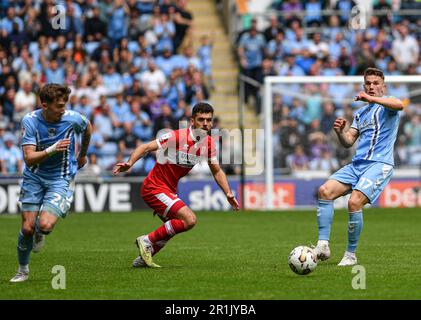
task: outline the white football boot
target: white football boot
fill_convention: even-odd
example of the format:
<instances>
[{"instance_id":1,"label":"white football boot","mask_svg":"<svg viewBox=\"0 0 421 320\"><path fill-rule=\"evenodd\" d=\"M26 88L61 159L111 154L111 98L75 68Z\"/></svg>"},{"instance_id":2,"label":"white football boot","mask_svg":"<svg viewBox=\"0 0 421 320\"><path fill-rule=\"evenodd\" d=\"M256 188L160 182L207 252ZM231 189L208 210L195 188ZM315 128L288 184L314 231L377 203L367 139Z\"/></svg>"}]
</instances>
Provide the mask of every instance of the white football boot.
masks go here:
<instances>
[{"instance_id":1,"label":"white football boot","mask_svg":"<svg viewBox=\"0 0 421 320\"><path fill-rule=\"evenodd\" d=\"M350 252L346 251L345 252L344 256L341 261L338 265L339 266L352 266L357 264L357 257L356 259L355 253Z\"/></svg>"},{"instance_id":2,"label":"white football boot","mask_svg":"<svg viewBox=\"0 0 421 320\"><path fill-rule=\"evenodd\" d=\"M317 246L316 246L313 248L315 253L316 253L318 259L322 261L326 260L330 258L331 254L329 246L329 242L327 241L321 240L323 241L318 241Z\"/></svg>"},{"instance_id":3,"label":"white football boot","mask_svg":"<svg viewBox=\"0 0 421 320\"><path fill-rule=\"evenodd\" d=\"M40 252L43 247L45 243L45 235L39 232L35 232L34 235L33 241L33 245L32 252L36 253Z\"/></svg>"},{"instance_id":4,"label":"white football boot","mask_svg":"<svg viewBox=\"0 0 421 320\"><path fill-rule=\"evenodd\" d=\"M24 282L24 281L28 280L29 276L29 269L26 271L22 271L20 268L17 273L10 281L12 283Z\"/></svg>"}]
</instances>

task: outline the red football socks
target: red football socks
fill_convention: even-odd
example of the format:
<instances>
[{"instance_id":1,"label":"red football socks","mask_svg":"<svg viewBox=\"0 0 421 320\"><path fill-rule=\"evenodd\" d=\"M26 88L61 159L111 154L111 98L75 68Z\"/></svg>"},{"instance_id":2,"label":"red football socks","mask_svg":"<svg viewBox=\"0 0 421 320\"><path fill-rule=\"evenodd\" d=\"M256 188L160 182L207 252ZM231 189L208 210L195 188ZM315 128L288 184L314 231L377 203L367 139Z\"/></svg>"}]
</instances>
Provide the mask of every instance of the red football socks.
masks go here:
<instances>
[{"instance_id":1,"label":"red football socks","mask_svg":"<svg viewBox=\"0 0 421 320\"><path fill-rule=\"evenodd\" d=\"M153 245L157 244L158 241L167 241L171 238L176 234L186 231L183 221L179 219L172 219L166 222L154 231L148 234L149 239Z\"/></svg>"}]
</instances>

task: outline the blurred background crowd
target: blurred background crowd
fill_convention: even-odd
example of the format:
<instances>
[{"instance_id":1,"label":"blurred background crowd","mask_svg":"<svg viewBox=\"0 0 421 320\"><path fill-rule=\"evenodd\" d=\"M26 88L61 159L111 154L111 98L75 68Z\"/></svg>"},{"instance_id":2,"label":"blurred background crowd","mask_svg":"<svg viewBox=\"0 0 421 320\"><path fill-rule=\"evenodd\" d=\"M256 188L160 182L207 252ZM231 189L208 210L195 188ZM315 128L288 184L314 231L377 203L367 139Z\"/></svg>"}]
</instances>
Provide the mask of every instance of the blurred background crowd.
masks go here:
<instances>
[{"instance_id":1,"label":"blurred background crowd","mask_svg":"<svg viewBox=\"0 0 421 320\"><path fill-rule=\"evenodd\" d=\"M90 163L84 173L91 175L99 175L110 170L113 164L124 159L141 143L153 139L160 129L177 129L180 121L188 121L192 106L198 101L209 100L215 84L212 75L212 49L214 38L209 35L202 35L199 46L192 47L191 31L194 20L185 0L0 0L0 171L2 175L19 175L22 169L22 157L20 149L20 123L24 115L40 106L35 92L46 83L53 82L67 85L73 90L67 107L85 115L93 123L93 132L89 154ZM366 67L373 66L380 68L388 75L421 75L421 57L419 53L421 37L421 15L396 15L391 12L404 9L420 10L420 1L401 1L378 0L372 1L372 13L364 29L349 27L349 18L355 2L351 0L282 0L269 2L265 16L252 17L237 34L234 46L241 73L261 83L266 75L303 76L317 76L360 75ZM354 150L341 148L331 128L335 117L342 116L352 122L353 113L358 105L352 103L352 97L362 87L350 85L307 85L298 87L279 87L275 90L274 107L275 167L290 170L334 170L350 161ZM398 166L421 165L421 99L413 86L402 83L389 85L388 94L404 99L408 107L402 115L396 148L396 162ZM246 85L246 99L255 109L257 115L261 113L261 93L257 87ZM131 174L146 175L156 161L152 154L137 163ZM239 173L238 167L228 168L228 173ZM216 118L215 127L219 129L219 122ZM322 13L330 9L328 16ZM299 92L295 96L288 92Z\"/></svg>"},{"instance_id":2,"label":"blurred background crowd","mask_svg":"<svg viewBox=\"0 0 421 320\"><path fill-rule=\"evenodd\" d=\"M46 83L67 84L72 90L68 107L86 116L93 123L93 132L89 152L90 164L86 170L91 174L99 174L111 168L116 162L128 156L136 146L155 137L158 131L165 128L177 129L180 121L188 121L192 106L198 101L208 99L212 88L211 69L211 39L207 36L202 36L200 48L195 51L189 39L189 33L193 18L186 6L187 0L150 0L58 1L46 0L24 1L0 0L0 168L2 174L19 174L22 169L22 158L19 147L20 123L24 115L40 107L36 94L38 88ZM151 169L155 161L152 154L136 164L131 173L135 175L144 175Z\"/></svg>"}]
</instances>

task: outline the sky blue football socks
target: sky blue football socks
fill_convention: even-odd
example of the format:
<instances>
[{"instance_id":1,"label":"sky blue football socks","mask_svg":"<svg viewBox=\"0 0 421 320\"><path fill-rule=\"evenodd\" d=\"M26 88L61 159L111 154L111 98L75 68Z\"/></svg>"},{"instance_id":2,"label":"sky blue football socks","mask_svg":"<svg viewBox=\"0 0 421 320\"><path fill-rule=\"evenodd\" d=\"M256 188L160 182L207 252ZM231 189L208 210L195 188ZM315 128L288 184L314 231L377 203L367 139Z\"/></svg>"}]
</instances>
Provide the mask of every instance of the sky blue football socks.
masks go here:
<instances>
[{"instance_id":1,"label":"sky blue football socks","mask_svg":"<svg viewBox=\"0 0 421 320\"><path fill-rule=\"evenodd\" d=\"M18 240L17 250L18 254L18 260L20 265L23 266L28 265L29 263L30 252L31 252L33 244L33 235L28 236L24 236L24 235L21 230L19 233Z\"/></svg>"},{"instance_id":2,"label":"sky blue football socks","mask_svg":"<svg viewBox=\"0 0 421 320\"><path fill-rule=\"evenodd\" d=\"M318 240L329 240L330 238L331 225L333 221L334 209L333 204L333 200L327 200L319 199L318 203L317 212L317 220L318 224L319 234Z\"/></svg>"},{"instance_id":3,"label":"sky blue football socks","mask_svg":"<svg viewBox=\"0 0 421 320\"><path fill-rule=\"evenodd\" d=\"M347 251L350 252L355 252L358 244L363 225L363 217L362 210L358 210L360 211L351 212L349 213L348 234L348 242Z\"/></svg>"}]
</instances>

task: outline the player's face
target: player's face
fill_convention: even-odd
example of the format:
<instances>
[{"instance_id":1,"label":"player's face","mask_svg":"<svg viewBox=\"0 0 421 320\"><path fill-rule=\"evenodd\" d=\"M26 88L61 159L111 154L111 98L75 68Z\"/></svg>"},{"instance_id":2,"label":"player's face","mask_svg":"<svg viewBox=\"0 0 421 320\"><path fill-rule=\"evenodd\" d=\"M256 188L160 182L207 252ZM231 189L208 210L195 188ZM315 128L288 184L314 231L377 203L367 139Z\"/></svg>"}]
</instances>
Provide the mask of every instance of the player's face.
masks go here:
<instances>
[{"instance_id":1,"label":"player's face","mask_svg":"<svg viewBox=\"0 0 421 320\"><path fill-rule=\"evenodd\" d=\"M45 116L46 116L46 120L50 122L59 122L65 111L66 102L64 98L60 98L56 101L51 103L43 103L43 107Z\"/></svg>"},{"instance_id":2,"label":"player's face","mask_svg":"<svg viewBox=\"0 0 421 320\"><path fill-rule=\"evenodd\" d=\"M384 95L385 89L385 85L383 80L381 77L374 75L370 75L365 77L364 85L364 89L367 94L371 96L380 97Z\"/></svg>"},{"instance_id":3,"label":"player's face","mask_svg":"<svg viewBox=\"0 0 421 320\"><path fill-rule=\"evenodd\" d=\"M213 114L211 113L199 113L192 117L191 120L191 124L194 129L201 129L207 132L211 131L213 119Z\"/></svg>"}]
</instances>

